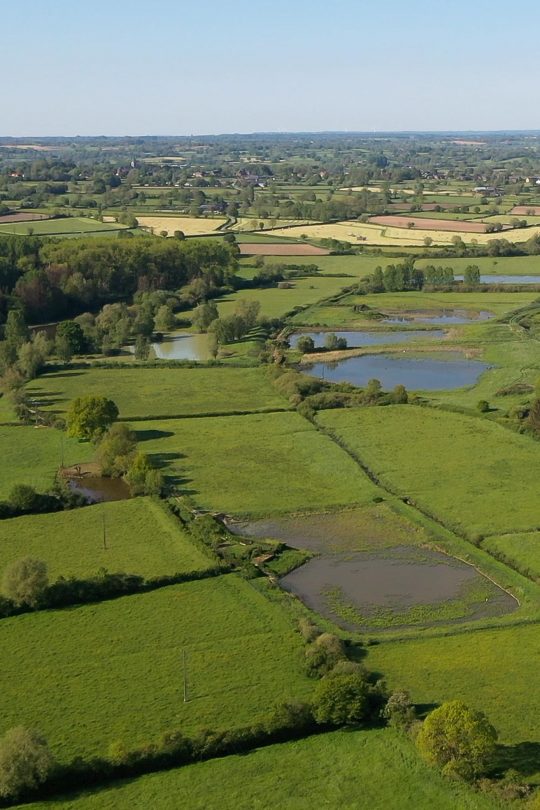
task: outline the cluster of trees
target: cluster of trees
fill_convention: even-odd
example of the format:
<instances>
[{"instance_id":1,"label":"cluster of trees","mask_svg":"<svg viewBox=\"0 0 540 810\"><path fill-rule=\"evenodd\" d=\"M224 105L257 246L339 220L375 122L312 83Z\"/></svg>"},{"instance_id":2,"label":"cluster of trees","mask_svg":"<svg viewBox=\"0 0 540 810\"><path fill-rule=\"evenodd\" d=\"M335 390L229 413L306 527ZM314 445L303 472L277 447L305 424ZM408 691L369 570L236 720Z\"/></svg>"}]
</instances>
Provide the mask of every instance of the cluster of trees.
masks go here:
<instances>
[{"instance_id":1,"label":"cluster of trees","mask_svg":"<svg viewBox=\"0 0 540 810\"><path fill-rule=\"evenodd\" d=\"M376 267L373 273L361 282L359 291L372 293L387 292L394 292L410 290L421 290L424 284L424 275L422 271L414 266L414 259L408 259L398 265L392 264L388 265L384 270L380 266Z\"/></svg>"},{"instance_id":2,"label":"cluster of trees","mask_svg":"<svg viewBox=\"0 0 540 810\"><path fill-rule=\"evenodd\" d=\"M115 423L119 413L116 404L105 396L86 395L77 398L70 403L66 415L66 427L68 435L79 439L93 441L97 446L97 456L101 466L103 475L118 478L123 477L127 482L133 495L146 494L160 494L163 488L163 477L160 471L156 469L147 455L139 451L134 433L126 423Z\"/></svg>"},{"instance_id":3,"label":"cluster of trees","mask_svg":"<svg viewBox=\"0 0 540 810\"><path fill-rule=\"evenodd\" d=\"M37 241L32 237L0 237L0 314L18 306L30 321L43 322L79 313L113 301L123 301L139 292L167 290L180 292L181 303L187 306L210 297L230 283L236 271L237 247L229 241L221 240L87 239Z\"/></svg>"}]
</instances>

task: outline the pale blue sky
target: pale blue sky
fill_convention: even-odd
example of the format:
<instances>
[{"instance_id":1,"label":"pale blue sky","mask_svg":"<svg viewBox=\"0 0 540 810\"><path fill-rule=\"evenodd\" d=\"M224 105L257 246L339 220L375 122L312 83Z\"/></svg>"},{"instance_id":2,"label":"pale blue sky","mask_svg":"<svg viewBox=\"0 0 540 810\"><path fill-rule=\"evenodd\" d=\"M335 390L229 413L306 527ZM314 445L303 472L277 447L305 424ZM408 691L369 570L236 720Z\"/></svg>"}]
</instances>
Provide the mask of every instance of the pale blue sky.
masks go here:
<instances>
[{"instance_id":1,"label":"pale blue sky","mask_svg":"<svg viewBox=\"0 0 540 810\"><path fill-rule=\"evenodd\" d=\"M248 0L88 0L26 0L16 3L0 0L2 78L0 82L0 135L175 134L269 131L540 129L539 89L540 59L537 37L540 9L539 0L523 0L513 5L506 0L275 0L271 2Z\"/></svg>"}]
</instances>

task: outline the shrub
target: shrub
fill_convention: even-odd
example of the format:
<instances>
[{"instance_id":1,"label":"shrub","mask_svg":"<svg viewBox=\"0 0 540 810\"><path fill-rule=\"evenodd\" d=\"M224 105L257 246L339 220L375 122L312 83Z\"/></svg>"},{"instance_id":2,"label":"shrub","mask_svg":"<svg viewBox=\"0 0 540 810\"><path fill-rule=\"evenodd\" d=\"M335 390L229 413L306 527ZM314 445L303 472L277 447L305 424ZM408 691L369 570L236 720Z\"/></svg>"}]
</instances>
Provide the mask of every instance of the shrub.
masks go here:
<instances>
[{"instance_id":1,"label":"shrub","mask_svg":"<svg viewBox=\"0 0 540 810\"><path fill-rule=\"evenodd\" d=\"M488 402L485 400L479 400L477 404L477 408L479 412L484 413L486 413L490 411L490 407Z\"/></svg>"},{"instance_id":2,"label":"shrub","mask_svg":"<svg viewBox=\"0 0 540 810\"><path fill-rule=\"evenodd\" d=\"M39 603L48 586L48 578L46 562L29 557L25 557L10 564L5 570L2 582L2 589L5 595L18 606L27 605L34 607Z\"/></svg>"},{"instance_id":3,"label":"shrub","mask_svg":"<svg viewBox=\"0 0 540 810\"><path fill-rule=\"evenodd\" d=\"M16 798L25 791L33 789L46 780L53 764L53 758L44 739L37 732L21 727L10 728L0 741L0 796L4 798Z\"/></svg>"},{"instance_id":4,"label":"shrub","mask_svg":"<svg viewBox=\"0 0 540 810\"><path fill-rule=\"evenodd\" d=\"M345 659L345 654L343 642L335 635L328 633L323 633L316 638L305 650L306 669L310 676L321 676L331 671L339 661Z\"/></svg>"},{"instance_id":5,"label":"shrub","mask_svg":"<svg viewBox=\"0 0 540 810\"><path fill-rule=\"evenodd\" d=\"M404 690L397 690L391 694L383 710L383 717L388 720L390 726L400 730L408 730L413 724L416 718L416 713L408 693Z\"/></svg>"},{"instance_id":6,"label":"shrub","mask_svg":"<svg viewBox=\"0 0 540 810\"><path fill-rule=\"evenodd\" d=\"M297 346L298 350L304 354L313 352L315 348L314 340L310 336L305 335L298 338Z\"/></svg>"},{"instance_id":7,"label":"shrub","mask_svg":"<svg viewBox=\"0 0 540 810\"><path fill-rule=\"evenodd\" d=\"M332 673L321 680L316 689L313 703L315 720L321 724L329 724L337 726L355 724L359 723L365 719L368 711L369 684L363 672L356 671L351 673L343 672Z\"/></svg>"}]
</instances>

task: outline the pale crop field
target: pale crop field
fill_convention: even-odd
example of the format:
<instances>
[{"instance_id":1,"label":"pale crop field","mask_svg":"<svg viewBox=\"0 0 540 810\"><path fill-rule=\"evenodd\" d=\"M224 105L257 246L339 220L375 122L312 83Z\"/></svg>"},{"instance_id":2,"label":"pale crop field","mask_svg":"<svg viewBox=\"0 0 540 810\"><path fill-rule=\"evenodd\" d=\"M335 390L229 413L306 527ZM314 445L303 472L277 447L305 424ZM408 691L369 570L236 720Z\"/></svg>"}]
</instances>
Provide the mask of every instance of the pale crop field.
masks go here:
<instances>
[{"instance_id":1,"label":"pale crop field","mask_svg":"<svg viewBox=\"0 0 540 810\"><path fill-rule=\"evenodd\" d=\"M272 230L274 235L283 237L298 238L305 236L311 239L317 239L332 238L354 244L393 246L403 245L418 246L423 246L425 238L429 237L434 244L451 244L453 238L458 236L465 242L471 242L475 239L478 244L485 244L491 240L503 237L512 242L523 242L540 233L540 227L533 227L525 229L509 229L502 233L478 233L439 231L416 228L407 228L378 225L351 221L330 224L301 226L293 228Z\"/></svg>"},{"instance_id":2,"label":"pale crop field","mask_svg":"<svg viewBox=\"0 0 540 810\"><path fill-rule=\"evenodd\" d=\"M261 221L263 224L263 229L276 228L284 228L288 226L300 226L311 222L307 220L291 220L270 218L244 217L239 217L237 221L229 230L236 232L242 232L259 231ZM273 235L276 231L272 230Z\"/></svg>"},{"instance_id":3,"label":"pale crop field","mask_svg":"<svg viewBox=\"0 0 540 810\"><path fill-rule=\"evenodd\" d=\"M173 236L175 231L181 231L187 236L194 236L212 233L227 221L225 218L214 218L210 219L193 217L157 216L138 216L137 219L139 226L146 229L153 229L154 233L158 236L162 231L166 231L168 236Z\"/></svg>"}]
</instances>

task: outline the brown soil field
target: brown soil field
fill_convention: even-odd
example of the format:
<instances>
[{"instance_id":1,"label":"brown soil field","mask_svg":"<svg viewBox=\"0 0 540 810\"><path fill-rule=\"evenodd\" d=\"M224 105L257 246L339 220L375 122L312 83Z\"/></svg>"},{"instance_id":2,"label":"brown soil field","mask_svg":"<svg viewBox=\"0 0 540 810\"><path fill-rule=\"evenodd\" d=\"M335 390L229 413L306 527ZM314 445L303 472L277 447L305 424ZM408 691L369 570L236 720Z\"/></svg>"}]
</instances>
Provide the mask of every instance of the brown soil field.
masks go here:
<instances>
[{"instance_id":1,"label":"brown soil field","mask_svg":"<svg viewBox=\"0 0 540 810\"><path fill-rule=\"evenodd\" d=\"M0 216L0 223L19 222L34 221L47 219L51 218L46 214L26 213L14 213Z\"/></svg>"},{"instance_id":2,"label":"brown soil field","mask_svg":"<svg viewBox=\"0 0 540 810\"><path fill-rule=\"evenodd\" d=\"M385 226L408 228L408 223L413 222L415 227L423 230L448 231L478 233L485 233L485 224L477 222L460 221L437 219L420 218L388 215L390 216L379 216L371 217L368 222Z\"/></svg>"},{"instance_id":3,"label":"brown soil field","mask_svg":"<svg viewBox=\"0 0 540 810\"><path fill-rule=\"evenodd\" d=\"M530 205L532 206L520 205L515 207L508 213L511 215L528 216L526 215L535 216L540 216L540 206Z\"/></svg>"},{"instance_id":4,"label":"brown soil field","mask_svg":"<svg viewBox=\"0 0 540 810\"><path fill-rule=\"evenodd\" d=\"M244 243L239 245L241 251L241 255L296 256L311 256L328 255L330 251L308 244L294 244L276 243L272 244L254 243Z\"/></svg>"}]
</instances>

